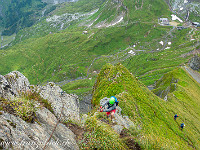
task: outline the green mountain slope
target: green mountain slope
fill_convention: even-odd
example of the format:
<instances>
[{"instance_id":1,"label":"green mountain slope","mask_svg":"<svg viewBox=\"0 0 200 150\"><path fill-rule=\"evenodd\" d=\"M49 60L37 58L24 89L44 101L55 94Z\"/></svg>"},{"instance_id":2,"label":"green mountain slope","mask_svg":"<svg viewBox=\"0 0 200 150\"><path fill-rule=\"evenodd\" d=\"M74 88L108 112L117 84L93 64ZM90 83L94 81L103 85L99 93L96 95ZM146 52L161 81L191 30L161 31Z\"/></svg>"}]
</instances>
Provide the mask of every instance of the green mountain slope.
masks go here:
<instances>
[{"instance_id":1,"label":"green mountain slope","mask_svg":"<svg viewBox=\"0 0 200 150\"><path fill-rule=\"evenodd\" d=\"M1 8L2 12L0 13L1 19L0 25L4 28L5 28L2 33L2 35L11 35L14 33L18 32L21 28L33 26L34 22L38 20L41 15L41 9L43 9L46 5L46 3L44 3L40 0L17 0L19 1L10 0L8 1L2 1L1 4Z\"/></svg>"},{"instance_id":2,"label":"green mountain slope","mask_svg":"<svg viewBox=\"0 0 200 150\"><path fill-rule=\"evenodd\" d=\"M90 77L95 75L94 71L98 72L105 63L110 63L115 64L119 62L123 63L134 75L139 76L142 81L147 85L153 84L158 79L165 73L177 66L186 63L191 56L189 52L195 49L199 45L196 45L199 31L194 31L190 29L179 31L172 27L158 25L157 18L161 16L166 17L172 13L168 10L167 4L162 1L138 1L134 0L114 1L109 0L104 2L103 0L101 2L93 1L100 9L88 18L69 23L73 25L57 33L49 33L51 27L42 20L39 26L33 26L26 32L20 32L16 38L18 44L1 51L0 71L2 75L14 70L18 70L24 74L30 79L31 83L37 84L52 81L56 82L84 77ZM62 5L54 10L52 16L54 13L58 15L69 13L82 12L87 13L97 9L98 7L86 8L85 5L89 7L88 0L81 0L75 3L70 3L70 5ZM114 26L97 28L99 27L94 27L99 24L103 25L111 23L116 23L116 18L122 14L123 13L123 20ZM167 45L163 46L158 43L162 40L164 43L171 42L170 49L166 49ZM92 26L88 27L87 23L95 20ZM132 49L136 55L132 55L128 53ZM86 79L90 83L95 81ZM83 34L84 30L89 33ZM86 87L91 90L92 86ZM191 41L192 37L196 40ZM83 8L79 7L83 4ZM21 43L19 39L23 39ZM60 28L60 24L57 26Z\"/></svg>"},{"instance_id":3,"label":"green mountain slope","mask_svg":"<svg viewBox=\"0 0 200 150\"><path fill-rule=\"evenodd\" d=\"M177 80L178 80L175 91L168 96L168 102L161 99L148 90L145 86L132 75L130 73L125 67L120 64L114 66L109 64L104 66L98 75L96 83L94 87L92 103L95 105L98 105L100 100L105 97L109 97L115 95L120 101L119 105L122 109L122 113L130 117L132 121L134 121L138 128L131 132L140 132L135 135L135 140L139 143L142 148L147 149L199 149L200 145L200 129L199 131L200 109L198 104L200 101L200 85L191 78L182 68L178 68L167 74L165 76L171 77L172 73ZM181 123L185 123L185 127L182 132L179 127ZM176 122L172 117L176 114L180 115ZM168 82L167 78L163 78L161 82ZM159 85L162 86L163 84Z\"/></svg>"}]
</instances>

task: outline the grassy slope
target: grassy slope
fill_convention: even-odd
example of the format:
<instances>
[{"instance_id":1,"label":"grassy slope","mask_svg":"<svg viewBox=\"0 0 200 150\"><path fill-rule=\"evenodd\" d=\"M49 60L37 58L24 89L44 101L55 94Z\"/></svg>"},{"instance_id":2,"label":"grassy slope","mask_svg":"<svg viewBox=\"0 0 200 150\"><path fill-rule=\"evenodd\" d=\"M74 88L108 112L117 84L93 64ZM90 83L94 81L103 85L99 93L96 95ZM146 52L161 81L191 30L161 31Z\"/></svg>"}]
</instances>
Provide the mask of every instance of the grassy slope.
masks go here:
<instances>
[{"instance_id":1,"label":"grassy slope","mask_svg":"<svg viewBox=\"0 0 200 150\"><path fill-rule=\"evenodd\" d=\"M123 66L119 64L117 66L113 66L108 64L109 65L104 66L98 76L94 89L93 104L98 105L100 99L104 97L108 97L114 95L118 98L120 102L119 105L122 109L123 114L129 116L140 128L140 135L135 136L137 142L145 149L192 149L192 147L198 149L200 145L199 140L200 139L199 135L200 131L199 132L200 109L198 104L200 101L199 97L200 89L200 85L193 80L183 69L179 68L174 70L174 72L179 80L177 84L177 89L174 93L170 95L167 102L163 100L156 96L151 92L139 81ZM179 126L183 121L186 125L185 129L182 132L179 128ZM173 115L177 113L180 117L174 122Z\"/></svg>"},{"instance_id":2,"label":"grassy slope","mask_svg":"<svg viewBox=\"0 0 200 150\"><path fill-rule=\"evenodd\" d=\"M118 149L122 150L124 149L128 149L127 146L123 140L123 139L120 138L120 135L115 132L109 124L102 122L99 119L103 117L102 114L98 113L95 115L91 116L86 120L85 127L86 131L84 134L83 139L79 142L80 148L85 150L85 149L89 150L94 149Z\"/></svg>"}]
</instances>

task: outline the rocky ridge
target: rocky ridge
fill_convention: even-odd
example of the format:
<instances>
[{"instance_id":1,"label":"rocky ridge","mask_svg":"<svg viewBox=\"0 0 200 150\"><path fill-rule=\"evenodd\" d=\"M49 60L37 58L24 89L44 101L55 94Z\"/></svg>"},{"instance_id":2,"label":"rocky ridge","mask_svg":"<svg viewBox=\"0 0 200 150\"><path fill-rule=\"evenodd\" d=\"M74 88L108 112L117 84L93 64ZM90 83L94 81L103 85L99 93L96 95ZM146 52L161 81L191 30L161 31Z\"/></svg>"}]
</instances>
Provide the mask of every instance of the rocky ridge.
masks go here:
<instances>
[{"instance_id":1,"label":"rocky ridge","mask_svg":"<svg viewBox=\"0 0 200 150\"><path fill-rule=\"evenodd\" d=\"M44 107L37 109L35 116L37 119L37 121L30 123L26 122L20 118L14 115L4 111L0 111L0 149L42 149L46 143L50 136L56 124L57 126L53 135L51 139L47 144L46 149L70 149L74 150L79 149L75 139L74 133L67 128L64 124L58 122L59 118L63 121L67 120L80 121L79 112L79 103L78 96L69 94L63 93L61 88L52 83L51 82L44 86L40 86L30 85L29 81L24 75L17 71L14 71L4 76L0 75L0 97L5 100L12 101L17 98L20 97L21 93L26 92L35 91L39 92L40 96L49 101L53 110L53 113ZM2 104L1 100L0 104Z\"/></svg>"}]
</instances>

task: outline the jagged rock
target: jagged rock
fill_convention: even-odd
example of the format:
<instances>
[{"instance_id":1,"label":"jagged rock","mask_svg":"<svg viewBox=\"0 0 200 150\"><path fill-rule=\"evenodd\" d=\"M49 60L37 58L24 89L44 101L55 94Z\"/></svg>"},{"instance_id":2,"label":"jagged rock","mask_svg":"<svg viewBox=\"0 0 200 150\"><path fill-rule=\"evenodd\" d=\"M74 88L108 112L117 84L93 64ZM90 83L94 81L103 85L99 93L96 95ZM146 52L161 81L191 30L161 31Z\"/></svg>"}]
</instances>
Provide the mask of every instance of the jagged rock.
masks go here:
<instances>
[{"instance_id":1,"label":"jagged rock","mask_svg":"<svg viewBox=\"0 0 200 150\"><path fill-rule=\"evenodd\" d=\"M80 112L85 114L89 112L90 112L91 108L92 103L91 105L92 94L86 94L88 95L83 95L79 96L79 101L80 99L79 104L80 104L79 109L80 107Z\"/></svg>"},{"instance_id":2,"label":"jagged rock","mask_svg":"<svg viewBox=\"0 0 200 150\"><path fill-rule=\"evenodd\" d=\"M48 83L45 87L30 85L29 81L24 75L17 71L14 71L4 76L0 75L0 97L10 100L21 95L21 92L34 91L40 92L40 95L51 103L53 110L56 115L56 118L49 110L45 108L40 109L36 111L36 117L38 121L37 123L28 123L24 121L20 118L10 114L4 112L0 112L0 144L7 142L11 142L6 145L0 145L0 149L25 149L29 150L42 149L44 145L50 136L57 122L57 118L61 119L60 118L60 114L62 120L68 120L79 121L79 103L78 96L65 93L61 95L62 89L53 83ZM60 150L65 149L71 150L75 150L79 149L77 144L75 140L75 134L64 125L58 122L58 124L52 138L48 144L46 149L52 150L56 149Z\"/></svg>"},{"instance_id":3,"label":"jagged rock","mask_svg":"<svg viewBox=\"0 0 200 150\"><path fill-rule=\"evenodd\" d=\"M17 150L19 149L36 150L34 149L40 150L43 148L46 142L50 136L55 125L57 121L56 117L49 111L45 108L42 109L37 111L37 116L39 121L41 121L38 125L38 123L31 124L24 121L20 118L14 116L10 114L6 113L3 112L0 116L0 138L1 144L0 146L4 148L5 149L13 149ZM46 149L49 150L55 150L53 149L62 150L67 149L71 150L75 150L79 149L77 143L76 145L75 136L66 126L62 125L64 124L59 123L50 141L47 145ZM7 145L5 145L5 142L7 142Z\"/></svg>"},{"instance_id":4,"label":"jagged rock","mask_svg":"<svg viewBox=\"0 0 200 150\"><path fill-rule=\"evenodd\" d=\"M134 126L134 124L129 118L128 120L128 116L123 116L116 113L115 112L114 119L117 124L122 126L128 129L131 127L129 126Z\"/></svg>"},{"instance_id":5,"label":"jagged rock","mask_svg":"<svg viewBox=\"0 0 200 150\"><path fill-rule=\"evenodd\" d=\"M63 142L64 141L66 145L63 147L66 149L70 149L74 150L79 149L77 143L76 145L75 137L74 133L70 130L64 125L60 123L59 123L56 128L53 138L56 142L57 141ZM39 110L36 112L36 115L38 119L41 123L43 127L48 133L49 134L51 134L58 120L56 118L48 109L44 108Z\"/></svg>"},{"instance_id":6,"label":"jagged rock","mask_svg":"<svg viewBox=\"0 0 200 150\"><path fill-rule=\"evenodd\" d=\"M40 94L43 98L48 100L50 102L54 112L57 117L61 114L61 110L63 110L62 113L62 120L71 120L78 121L80 120L79 111L79 103L78 96L74 94L69 94L63 93L63 96L61 93L63 92L61 88L53 83L51 82L49 82L46 86L40 87Z\"/></svg>"},{"instance_id":7,"label":"jagged rock","mask_svg":"<svg viewBox=\"0 0 200 150\"><path fill-rule=\"evenodd\" d=\"M8 82L8 84L11 88L12 90L15 95L19 95L20 93L25 92L28 90L29 90L29 86L30 84L27 78L21 73L17 71L14 71L4 76Z\"/></svg>"},{"instance_id":8,"label":"jagged rock","mask_svg":"<svg viewBox=\"0 0 200 150\"><path fill-rule=\"evenodd\" d=\"M62 89L58 86L56 86L54 82L50 82L45 86L38 86L30 85L29 81L28 80L24 75L17 71L14 71L4 76L0 75L0 97L2 97L6 99L12 99L16 96L20 96L21 92L34 91L40 92L40 94L43 98L48 100L51 104L54 112L57 117L60 115L63 106L62 120L71 120L78 121L80 120L79 113L79 103L78 96L64 93L65 94L61 95Z\"/></svg>"},{"instance_id":9,"label":"jagged rock","mask_svg":"<svg viewBox=\"0 0 200 150\"><path fill-rule=\"evenodd\" d=\"M26 92L29 88L30 83L29 82L28 80L24 75L17 71L14 71L4 76L0 75L0 97L2 97L6 99L12 99L16 96L19 96L22 92Z\"/></svg>"},{"instance_id":10,"label":"jagged rock","mask_svg":"<svg viewBox=\"0 0 200 150\"><path fill-rule=\"evenodd\" d=\"M198 56L193 57L190 61L189 64L189 66L194 70L200 70L200 57Z\"/></svg>"},{"instance_id":11,"label":"jagged rock","mask_svg":"<svg viewBox=\"0 0 200 150\"><path fill-rule=\"evenodd\" d=\"M4 76L0 75L0 97L6 98L6 99L10 98L13 99L14 97L14 93L11 88L8 82Z\"/></svg>"}]
</instances>

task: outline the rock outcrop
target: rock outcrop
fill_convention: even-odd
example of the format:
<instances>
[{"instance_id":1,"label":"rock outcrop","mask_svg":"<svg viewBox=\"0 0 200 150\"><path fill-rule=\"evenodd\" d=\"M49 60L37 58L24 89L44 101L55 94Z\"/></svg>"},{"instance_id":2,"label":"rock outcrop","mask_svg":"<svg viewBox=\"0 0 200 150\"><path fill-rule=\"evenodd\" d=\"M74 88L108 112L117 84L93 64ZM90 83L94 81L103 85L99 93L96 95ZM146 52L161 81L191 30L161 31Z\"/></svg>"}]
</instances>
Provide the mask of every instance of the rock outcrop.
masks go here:
<instances>
[{"instance_id":1,"label":"rock outcrop","mask_svg":"<svg viewBox=\"0 0 200 150\"><path fill-rule=\"evenodd\" d=\"M187 21L190 17L190 13L191 14L195 16L198 16L200 12L199 10L200 6L200 4L198 0L175 0L171 1L169 0L165 0L169 5L172 11L173 12L178 14L185 18ZM196 20L191 20L194 21ZM194 16L193 18L195 18Z\"/></svg>"},{"instance_id":2,"label":"rock outcrop","mask_svg":"<svg viewBox=\"0 0 200 150\"><path fill-rule=\"evenodd\" d=\"M3 97L7 99L12 99L16 96L19 96L20 93L25 92L29 89L29 86L30 84L28 80L24 75L17 71L14 71L4 76L0 75L0 97Z\"/></svg>"},{"instance_id":3,"label":"rock outcrop","mask_svg":"<svg viewBox=\"0 0 200 150\"><path fill-rule=\"evenodd\" d=\"M77 95L64 93L62 95L60 94L64 91L58 86L52 82L49 83L44 86L38 86L30 85L29 81L28 80L24 75L17 71L14 71L4 76L0 75L0 97L2 97L6 99L14 99L14 97L19 96L20 96L20 94L24 92L25 93L29 91L36 91L40 93L41 97L48 100L50 102L53 109L54 113L58 118L61 113L61 109L62 111L62 120L71 120L78 121L80 120L79 113L79 102L78 97Z\"/></svg>"},{"instance_id":4,"label":"rock outcrop","mask_svg":"<svg viewBox=\"0 0 200 150\"><path fill-rule=\"evenodd\" d=\"M192 58L189 63L190 68L194 69L192 70L196 70L199 71L200 69L200 57L198 56L196 56Z\"/></svg>"},{"instance_id":5,"label":"rock outcrop","mask_svg":"<svg viewBox=\"0 0 200 150\"><path fill-rule=\"evenodd\" d=\"M36 121L32 123L28 123L18 117L8 113L4 111L0 111L0 149L25 149L29 150L34 149L42 149L49 138L55 126L58 121L57 119L61 119L62 121L69 120L78 121L80 120L79 113L79 103L78 96L64 93L60 87L51 82L44 86L40 86L30 85L29 81L24 75L17 71L14 71L4 76L0 75L0 106L2 103L1 99L8 101L12 101L17 98L21 97L22 93L34 92L38 92L42 98L47 99L53 109L53 113L44 107L37 108L35 113ZM59 122L51 139L47 145L46 149L53 149L63 150L61 149L75 150L79 149L75 139L75 136L71 130L67 128L64 124L60 123Z\"/></svg>"},{"instance_id":6,"label":"rock outcrop","mask_svg":"<svg viewBox=\"0 0 200 150\"><path fill-rule=\"evenodd\" d=\"M50 102L54 112L57 117L61 114L61 110L63 110L62 113L62 120L69 120L78 121L80 120L79 113L79 103L78 96L73 94L71 94L61 93L63 92L61 88L53 83L51 82L46 85L47 86L39 87L40 94L43 98L48 100Z\"/></svg>"},{"instance_id":7,"label":"rock outcrop","mask_svg":"<svg viewBox=\"0 0 200 150\"><path fill-rule=\"evenodd\" d=\"M21 119L10 114L3 112L1 112L0 119L0 149L15 149L15 150L19 149L34 150L38 150L42 149L45 145L47 140L48 140L55 125L57 121L56 117L55 117L48 109L44 108L36 112L38 120L39 123L28 123ZM64 124L59 123L51 139L47 144L47 145L46 149L51 150L56 150L54 149L60 150L67 149L71 150L75 150L79 149L77 143L76 145L75 136L66 126L62 125Z\"/></svg>"}]
</instances>

